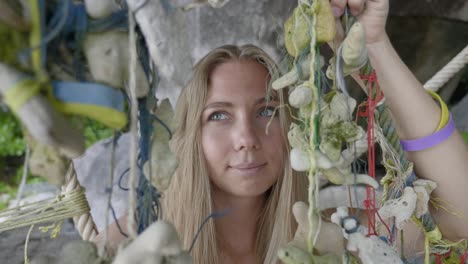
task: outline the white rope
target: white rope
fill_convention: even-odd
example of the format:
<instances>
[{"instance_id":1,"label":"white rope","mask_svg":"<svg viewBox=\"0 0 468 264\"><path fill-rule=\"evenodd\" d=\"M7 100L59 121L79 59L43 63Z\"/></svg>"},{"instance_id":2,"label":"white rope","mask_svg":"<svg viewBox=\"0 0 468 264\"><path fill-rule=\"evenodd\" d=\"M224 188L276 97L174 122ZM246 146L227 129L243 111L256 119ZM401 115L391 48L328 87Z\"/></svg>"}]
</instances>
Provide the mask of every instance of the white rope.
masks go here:
<instances>
[{"instance_id":1,"label":"white rope","mask_svg":"<svg viewBox=\"0 0 468 264\"><path fill-rule=\"evenodd\" d=\"M430 79L423 85L425 89L437 92L445 83L464 67L465 64L468 64L468 45L457 55L446 65Z\"/></svg>"},{"instance_id":2,"label":"white rope","mask_svg":"<svg viewBox=\"0 0 468 264\"><path fill-rule=\"evenodd\" d=\"M130 57L129 78L129 84L131 112L131 116L130 133L131 137L130 142L130 165L129 188L128 216L127 219L127 232L130 238L136 238L137 234L135 228L135 219L134 219L136 203L136 179L137 169L136 165L137 153L136 149L138 137L137 132L137 118L138 102L136 96L136 74L135 76L137 62L135 28L135 20L132 12L129 8L128 14L129 24L129 53Z\"/></svg>"},{"instance_id":3,"label":"white rope","mask_svg":"<svg viewBox=\"0 0 468 264\"><path fill-rule=\"evenodd\" d=\"M40 223L52 222L56 222L64 219L69 218L89 212L89 207L85 197L83 188L78 188L69 192L65 192L54 198L47 199L29 204L24 205L3 211L0 214L0 219L5 219L0 224L0 232L8 230Z\"/></svg>"},{"instance_id":4,"label":"white rope","mask_svg":"<svg viewBox=\"0 0 468 264\"><path fill-rule=\"evenodd\" d=\"M16 206L20 206L20 202L23 194L25 185L26 185L26 181L28 173L28 165L30 157L30 148L28 144L26 144L26 153L23 168L23 172L21 182L19 186L19 187L16 198Z\"/></svg>"},{"instance_id":5,"label":"white rope","mask_svg":"<svg viewBox=\"0 0 468 264\"><path fill-rule=\"evenodd\" d=\"M91 215L89 211L85 213L78 216L74 216L73 221L78 232L84 241L93 241L97 234L95 224ZM70 192L73 190L77 190L82 189L77 178L73 164L72 162L67 173L66 178L67 185L61 188L63 192Z\"/></svg>"},{"instance_id":6,"label":"white rope","mask_svg":"<svg viewBox=\"0 0 468 264\"><path fill-rule=\"evenodd\" d=\"M34 225L31 225L27 233L27 235L25 239L24 254L24 262L25 264L29 264L28 252L28 248L31 234L34 227Z\"/></svg>"}]
</instances>

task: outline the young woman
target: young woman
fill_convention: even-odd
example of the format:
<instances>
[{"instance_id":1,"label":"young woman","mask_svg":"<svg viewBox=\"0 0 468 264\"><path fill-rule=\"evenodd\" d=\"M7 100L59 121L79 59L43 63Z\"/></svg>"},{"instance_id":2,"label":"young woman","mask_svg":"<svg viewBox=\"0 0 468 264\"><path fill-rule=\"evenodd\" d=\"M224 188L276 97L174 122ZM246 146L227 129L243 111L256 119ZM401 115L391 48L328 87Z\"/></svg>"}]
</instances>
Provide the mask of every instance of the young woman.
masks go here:
<instances>
[{"instance_id":1,"label":"young woman","mask_svg":"<svg viewBox=\"0 0 468 264\"><path fill-rule=\"evenodd\" d=\"M179 98L175 116L176 131L172 141L174 151L179 159L179 168L164 196L164 217L175 225L186 249L190 247L198 229L209 214L216 212L227 212L225 216L208 221L199 236L191 252L195 263L275 263L278 249L292 239L296 226L290 209L295 201L306 200L305 194L307 183L305 178L295 174L290 167L288 155L289 149L286 133L290 123L289 113L283 107L274 113L274 108L285 103L285 94L269 92L268 85L278 75L274 62L259 48L247 45L242 47L226 46L214 50L207 55L195 66L193 77ZM403 63L394 50L385 32L385 25L388 12L388 0L331 0L335 17L341 16L347 4L353 14L358 16L366 30L369 59L376 72L387 103L395 119L399 135L403 139L417 139L433 134L440 120L441 110ZM450 203L460 215L468 216L468 203L464 202L462 195L468 184L468 152L459 134L455 132L441 144L425 150L408 153L408 158L414 162L418 176L439 183L433 195L441 198ZM468 237L468 226L462 218L440 210L431 212L446 239L455 240ZM417 241L417 234L404 236L407 241Z\"/></svg>"},{"instance_id":2,"label":"young woman","mask_svg":"<svg viewBox=\"0 0 468 264\"><path fill-rule=\"evenodd\" d=\"M179 167L165 196L165 215L176 227L184 241L184 245L189 247L199 226L210 213L228 210L227 216L207 222L193 248L192 255L195 263L259 263L265 260L270 263L275 259L278 247L291 238L295 230L295 221L291 213L291 206L296 201L305 199L306 177L294 175L289 163L287 133L290 118L286 112L281 110L273 118L275 107L284 104L283 94L268 93L268 84L276 75L275 63L261 50L253 46L224 46L211 52L196 65L193 77L179 98L175 118L177 125L173 141L175 154L179 157Z\"/></svg>"}]
</instances>

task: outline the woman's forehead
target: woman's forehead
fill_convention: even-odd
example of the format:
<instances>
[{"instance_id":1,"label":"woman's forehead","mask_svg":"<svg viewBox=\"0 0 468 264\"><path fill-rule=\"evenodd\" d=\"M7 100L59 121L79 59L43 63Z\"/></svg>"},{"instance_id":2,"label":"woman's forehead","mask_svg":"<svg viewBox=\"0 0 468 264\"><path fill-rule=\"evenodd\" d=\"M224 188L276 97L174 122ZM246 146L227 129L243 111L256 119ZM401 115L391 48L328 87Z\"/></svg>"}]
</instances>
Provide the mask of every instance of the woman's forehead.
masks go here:
<instances>
[{"instance_id":1,"label":"woman's forehead","mask_svg":"<svg viewBox=\"0 0 468 264\"><path fill-rule=\"evenodd\" d=\"M253 60L233 60L219 65L211 72L210 79L208 97L208 101L234 99L234 97L244 97L247 99L265 97L269 94L268 90L269 78L269 74L266 68L259 63Z\"/></svg>"}]
</instances>

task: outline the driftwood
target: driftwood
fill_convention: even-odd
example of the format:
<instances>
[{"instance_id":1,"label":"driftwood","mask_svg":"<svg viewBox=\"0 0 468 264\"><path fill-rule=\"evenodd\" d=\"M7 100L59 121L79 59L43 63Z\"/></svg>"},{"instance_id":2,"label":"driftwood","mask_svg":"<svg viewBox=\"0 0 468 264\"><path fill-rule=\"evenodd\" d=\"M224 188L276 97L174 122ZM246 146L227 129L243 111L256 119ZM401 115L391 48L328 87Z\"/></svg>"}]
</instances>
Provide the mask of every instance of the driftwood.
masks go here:
<instances>
[{"instance_id":1,"label":"driftwood","mask_svg":"<svg viewBox=\"0 0 468 264\"><path fill-rule=\"evenodd\" d=\"M68 124L63 115L55 110L44 96L38 94L29 99L18 109L16 114L34 138L39 142L57 148L59 152L67 157L72 158L79 156L84 152L84 139L80 132ZM5 96L5 93L20 81L25 79L24 74L0 62L0 95Z\"/></svg>"}]
</instances>

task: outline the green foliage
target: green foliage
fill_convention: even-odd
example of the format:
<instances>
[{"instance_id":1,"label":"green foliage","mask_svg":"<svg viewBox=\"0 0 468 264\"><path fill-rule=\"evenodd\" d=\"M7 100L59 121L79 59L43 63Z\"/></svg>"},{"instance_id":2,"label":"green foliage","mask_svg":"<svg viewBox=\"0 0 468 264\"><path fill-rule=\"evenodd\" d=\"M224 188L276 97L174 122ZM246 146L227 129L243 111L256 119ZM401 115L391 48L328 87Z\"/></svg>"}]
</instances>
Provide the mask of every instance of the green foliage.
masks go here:
<instances>
[{"instance_id":1,"label":"green foliage","mask_svg":"<svg viewBox=\"0 0 468 264\"><path fill-rule=\"evenodd\" d=\"M25 143L23 139L22 131L21 126L17 119L9 112L2 111L0 107L0 156L20 156L24 154L25 150Z\"/></svg>"},{"instance_id":2,"label":"green foliage","mask_svg":"<svg viewBox=\"0 0 468 264\"><path fill-rule=\"evenodd\" d=\"M19 32L11 28L11 27L0 21L0 43L2 43L0 46L0 61L13 66L21 68L21 66L18 62L17 57L18 53L26 48L28 42L26 34Z\"/></svg>"},{"instance_id":3,"label":"green foliage","mask_svg":"<svg viewBox=\"0 0 468 264\"><path fill-rule=\"evenodd\" d=\"M0 108L0 175L5 174L0 178L0 210L3 210L7 208L9 200L15 199L18 187L21 181L23 170L23 166L14 165L9 162L8 157L24 156L26 147L20 122L16 118L11 112L7 112ZM89 147L98 141L113 136L113 130L96 121L89 119L75 116L70 119L71 124L81 128L84 134L86 147ZM27 183L35 183L45 181L45 179L29 174L27 178ZM6 167L10 167L10 173L6 173ZM1 198L1 196L7 196L8 199Z\"/></svg>"},{"instance_id":4,"label":"green foliage","mask_svg":"<svg viewBox=\"0 0 468 264\"><path fill-rule=\"evenodd\" d=\"M17 187L3 182L0 182L0 196L2 196L6 195L7 197L6 199L2 197L2 198L0 201L0 210L3 210L7 208L8 206L9 200L14 199L17 191Z\"/></svg>"},{"instance_id":5,"label":"green foliage","mask_svg":"<svg viewBox=\"0 0 468 264\"><path fill-rule=\"evenodd\" d=\"M114 132L113 129L109 128L102 124L98 122L91 119L86 119L84 128L85 144L86 148L87 148L99 141L103 139L108 138L112 136Z\"/></svg>"},{"instance_id":6,"label":"green foliage","mask_svg":"<svg viewBox=\"0 0 468 264\"><path fill-rule=\"evenodd\" d=\"M21 124L11 112L2 111L0 107L0 157L9 156L22 156L25 152L25 143L23 139ZM113 130L98 122L91 119L79 117L74 117L72 120L72 124L77 125L83 129L86 148L101 140L113 136Z\"/></svg>"},{"instance_id":7,"label":"green foliage","mask_svg":"<svg viewBox=\"0 0 468 264\"><path fill-rule=\"evenodd\" d=\"M0 180L0 195L5 195L9 198L7 199L3 200L0 200L0 210L5 210L8 206L9 201L16 198L17 193L20 183L21 185L21 180L24 169L23 165L17 169L16 174L13 178L13 181L6 183L8 182L1 182ZM47 180L41 177L35 176L28 172L27 181L25 181L29 184L44 182Z\"/></svg>"}]
</instances>

